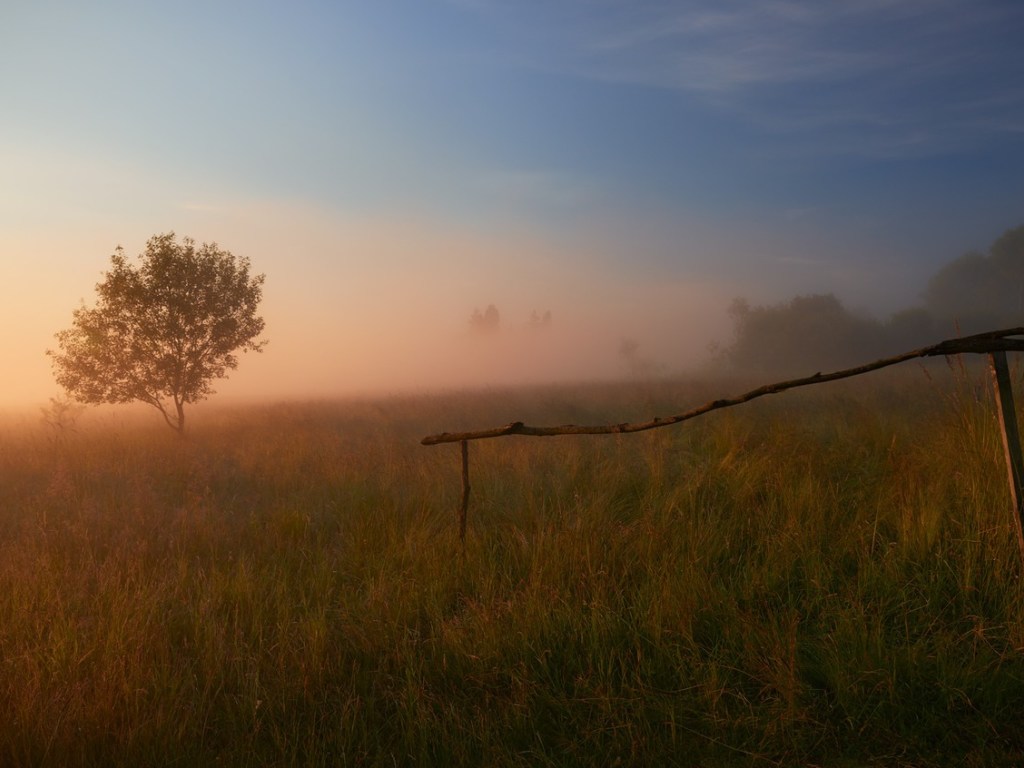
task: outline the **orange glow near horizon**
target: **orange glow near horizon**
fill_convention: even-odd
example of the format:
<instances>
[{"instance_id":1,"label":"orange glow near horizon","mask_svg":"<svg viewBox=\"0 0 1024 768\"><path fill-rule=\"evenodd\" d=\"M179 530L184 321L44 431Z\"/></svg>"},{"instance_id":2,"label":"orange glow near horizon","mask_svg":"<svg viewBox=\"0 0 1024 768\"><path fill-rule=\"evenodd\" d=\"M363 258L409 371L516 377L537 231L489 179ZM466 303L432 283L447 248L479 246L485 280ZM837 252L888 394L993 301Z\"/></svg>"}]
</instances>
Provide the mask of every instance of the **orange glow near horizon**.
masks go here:
<instances>
[{"instance_id":1,"label":"orange glow near horizon","mask_svg":"<svg viewBox=\"0 0 1024 768\"><path fill-rule=\"evenodd\" d=\"M234 253L250 257L254 271L267 273L262 310L270 342L263 353L241 355L239 368L217 384L214 400L297 399L614 377L625 373L616 349L622 337L636 338L643 352L672 370L700 361L717 315L722 332L729 292L711 285L676 284L621 277L616 281L589 271L589 249L504 233L499 236L451 230L413 217L345 219L286 206L220 207L181 205L177 234L219 243ZM0 407L38 406L59 394L44 350L54 345L53 333L67 327L78 301L94 302L94 288L119 241L98 245L96 233L68 233L59 238L7 237L4 250L27 257L2 265L2 346L8 362L0 379ZM468 321L472 310L494 303L501 313L501 331L487 336L471 332ZM549 311L554 315L550 329L529 328L530 313ZM120 241L132 256L143 249L145 237L138 242Z\"/></svg>"}]
</instances>

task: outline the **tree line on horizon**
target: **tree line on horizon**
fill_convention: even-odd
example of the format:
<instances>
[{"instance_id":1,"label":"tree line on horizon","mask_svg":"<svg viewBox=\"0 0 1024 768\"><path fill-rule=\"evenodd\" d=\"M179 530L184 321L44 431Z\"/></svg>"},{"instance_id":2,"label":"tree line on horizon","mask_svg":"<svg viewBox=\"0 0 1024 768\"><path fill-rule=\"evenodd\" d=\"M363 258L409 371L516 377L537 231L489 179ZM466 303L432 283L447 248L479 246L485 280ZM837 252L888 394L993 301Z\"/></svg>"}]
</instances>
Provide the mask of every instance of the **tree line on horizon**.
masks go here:
<instances>
[{"instance_id":1,"label":"tree line on horizon","mask_svg":"<svg viewBox=\"0 0 1024 768\"><path fill-rule=\"evenodd\" d=\"M492 333L497 332L501 325L499 309L493 304L489 304L482 313L478 307L474 309L469 319L469 326L474 332ZM552 326L552 314L550 310L545 310L542 315L536 310L532 310L526 327L533 329L546 329Z\"/></svg>"},{"instance_id":2,"label":"tree line on horizon","mask_svg":"<svg viewBox=\"0 0 1024 768\"><path fill-rule=\"evenodd\" d=\"M822 371L845 367L916 348L950 337L1024 324L1024 225L1006 231L992 243L987 252L971 251L945 264L928 280L919 305L901 310L882 320L848 309L834 293L800 295L773 305L753 306L744 298L735 299L729 309L734 331L733 343L719 353L725 363L738 370L762 372L789 372L813 367Z\"/></svg>"},{"instance_id":3,"label":"tree line on horizon","mask_svg":"<svg viewBox=\"0 0 1024 768\"><path fill-rule=\"evenodd\" d=\"M180 244L172 232L152 237L134 265L119 247L111 257L111 268L97 285L97 305L74 310L72 327L56 334L57 348L49 350L57 382L73 400L87 404L142 402L157 408L170 428L183 435L186 406L213 394L212 383L238 366L237 352L262 351L264 322L258 312L265 275L251 275L249 261L208 242L199 246L187 236ZM749 371L832 370L920 347L948 337L1016 326L1024 323L1024 229L1024 225L1006 231L984 252L972 251L947 263L928 280L921 305L899 311L884 321L849 310L833 293L798 296L775 305L753 306L744 298L736 298L728 311L734 323L734 342L719 353L723 360L736 369ZM472 314L469 325L479 331L497 332L501 316L493 304ZM641 362L635 340L622 340L618 354L636 371ZM551 312L531 313L529 327L546 328L551 325Z\"/></svg>"}]
</instances>

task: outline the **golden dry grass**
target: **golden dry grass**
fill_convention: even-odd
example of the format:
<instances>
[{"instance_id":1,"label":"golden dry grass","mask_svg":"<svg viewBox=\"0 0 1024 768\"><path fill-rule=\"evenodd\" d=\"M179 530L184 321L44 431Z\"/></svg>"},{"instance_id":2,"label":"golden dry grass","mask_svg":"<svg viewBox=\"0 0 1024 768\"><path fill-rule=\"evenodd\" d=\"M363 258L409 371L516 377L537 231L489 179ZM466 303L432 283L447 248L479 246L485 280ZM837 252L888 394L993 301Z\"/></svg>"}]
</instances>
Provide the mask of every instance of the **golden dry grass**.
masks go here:
<instances>
[{"instance_id":1,"label":"golden dry grass","mask_svg":"<svg viewBox=\"0 0 1024 768\"><path fill-rule=\"evenodd\" d=\"M458 446L420 447L426 433L507 423L599 422L667 414L740 390L736 382L532 389L369 401L199 409L186 442L154 423L87 418L61 434L40 423L6 424L0 446L0 765L1015 765L1024 757L1024 595L992 402L978 373L910 370L770 398L679 427L627 437L506 439L473 444L469 538L463 555L454 525L460 490Z\"/></svg>"}]
</instances>

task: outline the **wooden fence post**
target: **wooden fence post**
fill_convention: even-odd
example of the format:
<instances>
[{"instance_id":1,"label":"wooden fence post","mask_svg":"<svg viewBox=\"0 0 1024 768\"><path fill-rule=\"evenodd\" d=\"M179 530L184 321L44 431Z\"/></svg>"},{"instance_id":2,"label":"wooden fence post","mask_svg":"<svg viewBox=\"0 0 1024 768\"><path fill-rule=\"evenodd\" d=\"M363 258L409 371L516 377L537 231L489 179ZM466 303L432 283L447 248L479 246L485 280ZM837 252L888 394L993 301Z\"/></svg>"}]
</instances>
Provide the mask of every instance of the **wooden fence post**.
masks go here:
<instances>
[{"instance_id":1,"label":"wooden fence post","mask_svg":"<svg viewBox=\"0 0 1024 768\"><path fill-rule=\"evenodd\" d=\"M1024 498L1024 459L1022 453L1011 381L1005 351L992 351L989 355L997 406L997 413L999 418L1013 506L1014 525L1022 560L1024 560Z\"/></svg>"},{"instance_id":2,"label":"wooden fence post","mask_svg":"<svg viewBox=\"0 0 1024 768\"><path fill-rule=\"evenodd\" d=\"M424 445L461 442L463 491L459 517L459 534L464 553L470 489L469 476L468 441L516 435L539 437L562 435L585 435L624 434L667 427L698 417L715 410L736 406L764 396L796 388L858 376L917 358L970 354L989 354L1014 511L1014 526L1022 559L1024 563L1024 466L1012 390L1006 358L1006 351L1024 352L1024 339L1011 337L1024 337L1024 325L951 339L897 355L847 369L764 385L738 396L710 401L701 406L666 418L656 417L645 422L592 425L565 425L550 427L529 426L520 421L489 429L455 433L444 432L426 436L420 442Z\"/></svg>"},{"instance_id":3,"label":"wooden fence post","mask_svg":"<svg viewBox=\"0 0 1024 768\"><path fill-rule=\"evenodd\" d=\"M461 443L462 467L462 498L459 517L459 533L460 541L464 548L466 539L467 517L470 491L469 476L469 464L468 441L464 439Z\"/></svg>"}]
</instances>

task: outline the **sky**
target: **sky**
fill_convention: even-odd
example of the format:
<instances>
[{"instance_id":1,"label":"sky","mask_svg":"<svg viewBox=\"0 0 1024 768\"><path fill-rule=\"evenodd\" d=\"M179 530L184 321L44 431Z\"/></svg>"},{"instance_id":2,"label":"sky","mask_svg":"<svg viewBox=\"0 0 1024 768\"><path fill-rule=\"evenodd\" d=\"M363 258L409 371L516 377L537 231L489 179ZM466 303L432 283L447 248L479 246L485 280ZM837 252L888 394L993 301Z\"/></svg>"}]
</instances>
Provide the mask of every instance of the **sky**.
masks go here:
<instances>
[{"instance_id":1,"label":"sky","mask_svg":"<svg viewBox=\"0 0 1024 768\"><path fill-rule=\"evenodd\" d=\"M321 397L372 392L396 393L623 374L622 339L638 342L639 355L672 372L700 366L710 343L730 341L729 304L737 295L761 305L808 293L835 293L849 307L882 318L918 303L930 275L952 258L987 245L1024 218L1024 3L981 0L745 0L420 0L73 2L0 0L0 405L38 405L59 394L45 351L82 301L89 305L116 246L138 255L151 235L172 231L249 258L254 271L266 274L263 309L269 345L216 386L220 397ZM501 333L485 338L469 332L469 314L491 303L501 311ZM553 313L547 332L527 328L532 311Z\"/></svg>"}]
</instances>

